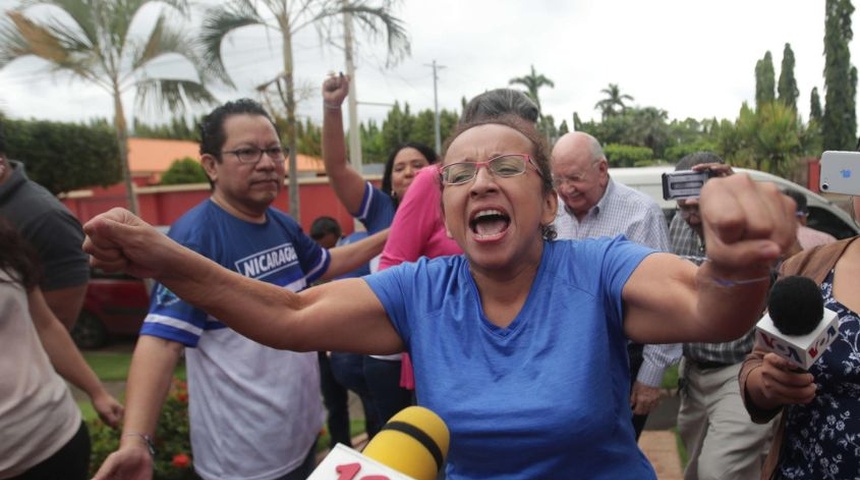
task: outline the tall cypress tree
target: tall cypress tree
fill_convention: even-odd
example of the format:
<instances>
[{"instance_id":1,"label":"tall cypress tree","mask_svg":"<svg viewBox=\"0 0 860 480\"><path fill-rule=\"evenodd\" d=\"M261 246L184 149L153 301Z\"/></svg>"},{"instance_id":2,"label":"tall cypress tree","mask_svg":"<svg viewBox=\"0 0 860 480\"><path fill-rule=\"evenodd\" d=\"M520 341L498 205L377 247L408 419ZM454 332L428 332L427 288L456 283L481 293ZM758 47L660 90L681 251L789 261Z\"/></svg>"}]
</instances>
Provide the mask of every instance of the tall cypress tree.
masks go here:
<instances>
[{"instance_id":1,"label":"tall cypress tree","mask_svg":"<svg viewBox=\"0 0 860 480\"><path fill-rule=\"evenodd\" d=\"M858 78L858 71L855 66L851 66L849 77L849 94L845 103L849 103L847 119L846 121L847 125L846 129L848 137L846 137L849 142L847 146L850 149L856 149L857 136L856 135L857 129L856 106L856 98Z\"/></svg>"},{"instance_id":2,"label":"tall cypress tree","mask_svg":"<svg viewBox=\"0 0 860 480\"><path fill-rule=\"evenodd\" d=\"M781 70L778 83L778 98L783 104L796 111L796 104L799 93L794 72L795 64L795 57L789 43L785 43L781 66Z\"/></svg>"},{"instance_id":3,"label":"tall cypress tree","mask_svg":"<svg viewBox=\"0 0 860 480\"><path fill-rule=\"evenodd\" d=\"M767 51L763 59L759 60L756 65L756 104L757 108L774 100L775 82L775 75L771 52Z\"/></svg>"},{"instance_id":4,"label":"tall cypress tree","mask_svg":"<svg viewBox=\"0 0 860 480\"><path fill-rule=\"evenodd\" d=\"M819 93L817 87L814 87L811 92L810 97L810 116L809 120L820 124L823 115Z\"/></svg>"},{"instance_id":5,"label":"tall cypress tree","mask_svg":"<svg viewBox=\"0 0 860 480\"><path fill-rule=\"evenodd\" d=\"M822 145L825 150L844 150L853 148L856 134L856 120L855 97L857 76L856 70L851 66L849 44L853 37L851 18L854 8L849 0L826 0L825 31L825 66L824 70L825 86L825 106L822 121Z\"/></svg>"}]
</instances>

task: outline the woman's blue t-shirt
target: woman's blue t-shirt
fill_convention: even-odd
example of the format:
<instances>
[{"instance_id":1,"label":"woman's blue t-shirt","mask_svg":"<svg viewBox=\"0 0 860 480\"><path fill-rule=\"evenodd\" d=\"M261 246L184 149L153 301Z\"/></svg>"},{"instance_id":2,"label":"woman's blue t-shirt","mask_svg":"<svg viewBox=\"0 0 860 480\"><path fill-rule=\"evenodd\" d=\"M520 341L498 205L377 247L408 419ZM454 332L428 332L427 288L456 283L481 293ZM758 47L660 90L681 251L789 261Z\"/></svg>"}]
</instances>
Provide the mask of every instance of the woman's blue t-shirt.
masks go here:
<instances>
[{"instance_id":1,"label":"woman's blue t-shirt","mask_svg":"<svg viewBox=\"0 0 860 480\"><path fill-rule=\"evenodd\" d=\"M438 413L452 433L447 470L448 478L575 478L642 479L656 478L651 465L638 448L630 420L628 360L622 322L622 289L634 269L651 250L618 237L572 241L544 242L543 259L525 304L507 329L494 326L483 316L480 296L463 255L421 260L366 277L413 357L418 403Z\"/></svg>"}]
</instances>

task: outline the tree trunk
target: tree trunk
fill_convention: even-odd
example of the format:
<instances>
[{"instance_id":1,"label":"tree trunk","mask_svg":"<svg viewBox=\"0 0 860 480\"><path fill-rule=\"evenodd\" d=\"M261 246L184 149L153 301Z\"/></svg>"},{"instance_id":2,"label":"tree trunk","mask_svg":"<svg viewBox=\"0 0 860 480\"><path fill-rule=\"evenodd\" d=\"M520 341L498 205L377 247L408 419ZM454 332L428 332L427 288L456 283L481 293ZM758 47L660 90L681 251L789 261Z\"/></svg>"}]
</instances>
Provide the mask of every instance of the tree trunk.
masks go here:
<instances>
[{"instance_id":1,"label":"tree trunk","mask_svg":"<svg viewBox=\"0 0 860 480\"><path fill-rule=\"evenodd\" d=\"M346 11L343 15L344 41L345 59L347 74L350 78L350 90L348 98L349 128L349 160L353 167L360 175L363 171L362 162L361 137L357 114L357 83L353 58L354 52L352 14ZM346 9L349 5L347 0L341 0L342 7Z\"/></svg>"},{"instance_id":2,"label":"tree trunk","mask_svg":"<svg viewBox=\"0 0 860 480\"><path fill-rule=\"evenodd\" d=\"M114 105L115 111L114 126L120 155L121 169L127 197L127 205L130 211L136 215L138 214L139 208L133 182L128 159L127 126L119 89L117 85L114 86Z\"/></svg>"},{"instance_id":3,"label":"tree trunk","mask_svg":"<svg viewBox=\"0 0 860 480\"><path fill-rule=\"evenodd\" d=\"M296 109L293 73L293 61L290 26L288 15L285 14L281 22L281 29L283 36L283 50L284 76L287 98L285 104L287 115L287 138L289 151L288 160L289 182L289 213L296 221L300 223L300 210L298 190L298 174L296 154L297 144L295 108Z\"/></svg>"}]
</instances>

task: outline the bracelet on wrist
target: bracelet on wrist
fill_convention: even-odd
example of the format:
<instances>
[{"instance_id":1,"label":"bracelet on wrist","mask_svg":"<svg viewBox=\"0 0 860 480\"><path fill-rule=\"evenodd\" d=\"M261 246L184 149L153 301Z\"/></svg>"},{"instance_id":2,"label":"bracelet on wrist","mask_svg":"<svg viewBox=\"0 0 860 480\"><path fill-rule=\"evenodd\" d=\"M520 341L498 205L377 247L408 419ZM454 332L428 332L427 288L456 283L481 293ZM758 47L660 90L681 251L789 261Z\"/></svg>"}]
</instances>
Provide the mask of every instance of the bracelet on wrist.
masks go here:
<instances>
[{"instance_id":1,"label":"bracelet on wrist","mask_svg":"<svg viewBox=\"0 0 860 480\"><path fill-rule=\"evenodd\" d=\"M324 109L329 110L340 111L341 109L341 105L339 104L335 104L327 102L323 102Z\"/></svg>"},{"instance_id":2,"label":"bracelet on wrist","mask_svg":"<svg viewBox=\"0 0 860 480\"><path fill-rule=\"evenodd\" d=\"M156 452L153 441L151 436L147 434L135 432L129 432L122 435L124 437L132 436L141 438L145 443L150 454L154 459Z\"/></svg>"},{"instance_id":3,"label":"bracelet on wrist","mask_svg":"<svg viewBox=\"0 0 860 480\"><path fill-rule=\"evenodd\" d=\"M769 267L767 275L741 279L731 279L723 278L711 275L707 277L715 284L721 287L729 288L731 287L742 286L764 282L772 282L775 278L775 268ZM711 262L711 258L706 258L704 262Z\"/></svg>"},{"instance_id":4,"label":"bracelet on wrist","mask_svg":"<svg viewBox=\"0 0 860 480\"><path fill-rule=\"evenodd\" d=\"M715 277L711 277L711 279L716 285L727 288L730 287L740 286L762 282L766 281L770 281L772 277L770 275L766 276L744 279L736 280L726 279Z\"/></svg>"}]
</instances>

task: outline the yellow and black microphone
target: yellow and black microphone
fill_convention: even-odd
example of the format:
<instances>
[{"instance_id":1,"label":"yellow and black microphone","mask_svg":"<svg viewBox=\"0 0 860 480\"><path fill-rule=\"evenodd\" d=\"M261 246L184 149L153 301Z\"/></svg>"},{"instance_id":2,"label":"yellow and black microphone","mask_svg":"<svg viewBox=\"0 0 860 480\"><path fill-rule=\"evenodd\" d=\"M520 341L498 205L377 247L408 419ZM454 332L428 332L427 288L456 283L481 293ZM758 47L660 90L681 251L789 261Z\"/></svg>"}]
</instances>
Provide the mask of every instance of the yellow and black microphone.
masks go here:
<instances>
[{"instance_id":1,"label":"yellow and black microphone","mask_svg":"<svg viewBox=\"0 0 860 480\"><path fill-rule=\"evenodd\" d=\"M363 450L364 455L409 476L418 480L433 480L444 464L448 449L450 437L447 427L442 419L429 409L417 406L411 406L402 410L389 420Z\"/></svg>"},{"instance_id":2,"label":"yellow and black microphone","mask_svg":"<svg viewBox=\"0 0 860 480\"><path fill-rule=\"evenodd\" d=\"M361 453L355 451L339 443L316 469L308 480L334 479L339 480L360 480L365 477L377 479L403 480L407 479L424 480L434 480L445 462L450 440L450 434L443 420L431 410L417 406L411 406L399 412L387 422Z\"/></svg>"}]
</instances>

